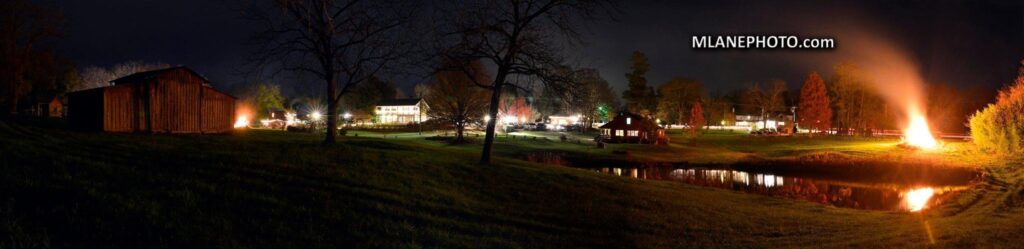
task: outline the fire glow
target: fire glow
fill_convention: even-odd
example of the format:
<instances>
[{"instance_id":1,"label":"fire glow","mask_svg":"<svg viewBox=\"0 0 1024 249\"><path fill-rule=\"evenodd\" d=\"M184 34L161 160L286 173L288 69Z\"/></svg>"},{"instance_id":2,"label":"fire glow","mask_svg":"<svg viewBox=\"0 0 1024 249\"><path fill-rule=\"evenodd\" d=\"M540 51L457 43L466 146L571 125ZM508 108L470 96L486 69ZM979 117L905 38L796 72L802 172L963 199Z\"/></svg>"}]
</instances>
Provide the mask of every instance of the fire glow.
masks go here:
<instances>
[{"instance_id":1,"label":"fire glow","mask_svg":"<svg viewBox=\"0 0 1024 249\"><path fill-rule=\"evenodd\" d=\"M919 212L927 207L928 202L935 193L934 189L930 188L919 188L917 189L913 189L909 191L904 194L904 203L908 211L913 212Z\"/></svg>"},{"instance_id":2,"label":"fire glow","mask_svg":"<svg viewBox=\"0 0 1024 249\"><path fill-rule=\"evenodd\" d=\"M923 115L919 113L911 114L909 125L904 131L904 140L903 142L910 146L923 149L933 149L937 147L938 143L931 133L927 121Z\"/></svg>"},{"instance_id":3,"label":"fire glow","mask_svg":"<svg viewBox=\"0 0 1024 249\"><path fill-rule=\"evenodd\" d=\"M250 123L250 119L252 118L252 112L247 103L239 103L236 107L235 114L236 112L236 120L232 126L237 129L249 127Z\"/></svg>"},{"instance_id":4,"label":"fire glow","mask_svg":"<svg viewBox=\"0 0 1024 249\"><path fill-rule=\"evenodd\" d=\"M248 127L249 123L249 119L248 118L245 114L241 114L240 116L239 114L233 126L235 128L244 128Z\"/></svg>"}]
</instances>

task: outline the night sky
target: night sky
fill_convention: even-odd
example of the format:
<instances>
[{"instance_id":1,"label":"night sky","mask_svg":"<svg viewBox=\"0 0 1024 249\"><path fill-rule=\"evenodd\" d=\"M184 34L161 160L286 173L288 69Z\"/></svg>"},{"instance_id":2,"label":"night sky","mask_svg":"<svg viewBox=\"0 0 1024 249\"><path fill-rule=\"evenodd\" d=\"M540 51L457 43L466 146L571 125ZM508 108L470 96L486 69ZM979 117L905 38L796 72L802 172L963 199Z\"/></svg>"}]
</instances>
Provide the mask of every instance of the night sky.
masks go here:
<instances>
[{"instance_id":1,"label":"night sky","mask_svg":"<svg viewBox=\"0 0 1024 249\"><path fill-rule=\"evenodd\" d=\"M641 3L631 2L621 4L624 8L617 21L603 20L590 25L583 39L587 43L569 55L576 65L598 68L604 77L618 90L624 89L629 56L636 49L648 54L653 69L647 76L651 84L660 84L675 76L683 76L703 81L711 92L725 92L741 88L752 82L784 79L794 88L799 87L808 72L817 71L828 77L832 66L839 62L857 62L858 57L871 56L871 46L855 45L853 41L868 37L875 41L883 41L905 52L908 58L915 63L927 82L948 82L960 87L979 86L995 89L1011 81L1024 54L1024 5L1018 1L981 1L959 2L903 1L897 3L852 1L846 2L820 1L656 1ZM66 33L59 45L60 50L80 66L108 66L123 61L138 60L188 66L211 79L215 86L233 91L245 81L240 73L251 48L247 44L250 35L261 28L241 18L237 2L230 1L186 0L171 1L143 0L102 1L58 0L56 4L64 10L67 21ZM697 34L790 34L805 37L836 37L837 49L811 50L784 49L772 50L694 50L690 48L690 37ZM323 88L319 83L285 76L267 80L284 85L286 93L313 93ZM408 93L420 77L393 78Z\"/></svg>"}]
</instances>

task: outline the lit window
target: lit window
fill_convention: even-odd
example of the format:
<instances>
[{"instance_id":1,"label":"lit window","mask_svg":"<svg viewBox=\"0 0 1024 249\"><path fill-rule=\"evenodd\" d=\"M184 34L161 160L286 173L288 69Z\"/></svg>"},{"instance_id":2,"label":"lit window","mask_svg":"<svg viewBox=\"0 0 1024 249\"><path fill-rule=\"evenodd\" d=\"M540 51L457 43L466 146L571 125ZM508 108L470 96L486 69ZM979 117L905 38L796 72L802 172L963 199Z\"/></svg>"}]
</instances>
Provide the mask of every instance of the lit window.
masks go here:
<instances>
[{"instance_id":1,"label":"lit window","mask_svg":"<svg viewBox=\"0 0 1024 249\"><path fill-rule=\"evenodd\" d=\"M631 124L631 118L627 117L626 120L626 124L629 125Z\"/></svg>"},{"instance_id":2,"label":"lit window","mask_svg":"<svg viewBox=\"0 0 1024 249\"><path fill-rule=\"evenodd\" d=\"M615 130L615 136L624 136L624 130Z\"/></svg>"},{"instance_id":3,"label":"lit window","mask_svg":"<svg viewBox=\"0 0 1024 249\"><path fill-rule=\"evenodd\" d=\"M639 136L638 130L630 130L628 131L627 132L627 136Z\"/></svg>"},{"instance_id":4,"label":"lit window","mask_svg":"<svg viewBox=\"0 0 1024 249\"><path fill-rule=\"evenodd\" d=\"M605 135L610 135L611 132L610 129L602 129L602 134Z\"/></svg>"}]
</instances>

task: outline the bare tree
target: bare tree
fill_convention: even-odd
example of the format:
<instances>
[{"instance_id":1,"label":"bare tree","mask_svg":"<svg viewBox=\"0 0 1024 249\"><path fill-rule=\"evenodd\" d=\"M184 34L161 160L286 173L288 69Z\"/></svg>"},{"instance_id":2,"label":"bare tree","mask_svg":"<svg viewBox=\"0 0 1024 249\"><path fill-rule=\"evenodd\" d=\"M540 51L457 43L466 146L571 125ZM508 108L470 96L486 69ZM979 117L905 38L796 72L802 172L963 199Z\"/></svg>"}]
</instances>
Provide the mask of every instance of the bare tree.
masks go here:
<instances>
[{"instance_id":1,"label":"bare tree","mask_svg":"<svg viewBox=\"0 0 1024 249\"><path fill-rule=\"evenodd\" d=\"M768 117L771 113L781 111L785 108L785 101L786 83L781 80L773 80L771 85L767 89L763 89L759 83L752 83L744 93L743 97L745 104L754 106L760 109L762 122L766 128Z\"/></svg>"},{"instance_id":2,"label":"bare tree","mask_svg":"<svg viewBox=\"0 0 1024 249\"><path fill-rule=\"evenodd\" d=\"M71 90L75 91L108 86L110 81L136 73L141 72L163 69L171 67L169 64L161 63L148 63L140 61L128 61L114 65L110 69L94 66L87 67L82 70L80 76L82 84Z\"/></svg>"},{"instance_id":3,"label":"bare tree","mask_svg":"<svg viewBox=\"0 0 1024 249\"><path fill-rule=\"evenodd\" d=\"M0 3L0 78L0 100L5 100L10 113L16 113L19 98L30 89L30 83L25 79L25 75L31 68L32 64L50 54L45 52L46 42L60 35L60 27L63 20L63 14L55 7L37 4L27 0L5 0Z\"/></svg>"},{"instance_id":4,"label":"bare tree","mask_svg":"<svg viewBox=\"0 0 1024 249\"><path fill-rule=\"evenodd\" d=\"M327 105L327 133L324 144L335 144L338 121L339 100L356 86L366 82L377 73L385 71L405 55L408 43L402 42L404 35L400 31L412 18L414 2L392 0L275 0L269 9L254 8L250 14L256 20L265 24L266 30L254 35L254 40L261 45L252 61L261 66L276 65L274 74L284 71L312 75L326 85Z\"/></svg>"},{"instance_id":5,"label":"bare tree","mask_svg":"<svg viewBox=\"0 0 1024 249\"><path fill-rule=\"evenodd\" d=\"M491 82L474 81L475 85L491 90L489 113L490 117L497 117L499 101L506 88L527 89L519 82L508 81L509 77L514 75L527 76L538 79L549 89L558 92L566 92L571 89L565 73L559 73L559 69L563 63L563 56L555 38L561 35L571 41L577 41L581 27L577 26L581 20L591 20L603 11L612 9L609 2L597 0L578 0L574 1L562 0L481 0L479 1L459 1L452 4L453 10L444 13L452 13L446 22L445 33L453 35L457 40L456 45L444 50L444 56L461 60L482 60L491 64L496 70L495 76ZM497 119L492 118L487 124L485 139L480 163L489 164Z\"/></svg>"},{"instance_id":6,"label":"bare tree","mask_svg":"<svg viewBox=\"0 0 1024 249\"><path fill-rule=\"evenodd\" d=\"M429 89L425 98L431 105L431 110L429 114L432 118L448 122L456 129L456 137L454 142L464 142L464 132L466 125L476 120L487 106L486 91L474 86L471 79L461 72L449 71L441 71L436 74L435 80L428 85ZM472 61L468 67L479 82L489 79L486 68L478 61ZM462 62L449 62L453 64Z\"/></svg>"}]
</instances>

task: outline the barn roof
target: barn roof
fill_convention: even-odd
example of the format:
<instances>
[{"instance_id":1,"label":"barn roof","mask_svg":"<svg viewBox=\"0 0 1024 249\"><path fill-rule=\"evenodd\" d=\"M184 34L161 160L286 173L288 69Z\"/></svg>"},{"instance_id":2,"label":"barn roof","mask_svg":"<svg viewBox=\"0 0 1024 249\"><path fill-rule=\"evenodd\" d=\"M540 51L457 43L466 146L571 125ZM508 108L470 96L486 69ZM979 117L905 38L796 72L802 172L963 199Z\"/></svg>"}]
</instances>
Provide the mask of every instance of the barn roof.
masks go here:
<instances>
[{"instance_id":1,"label":"barn roof","mask_svg":"<svg viewBox=\"0 0 1024 249\"><path fill-rule=\"evenodd\" d=\"M642 129L646 130L655 129L664 129L649 119L642 117L642 116L630 113L620 113L611 121L599 127L602 129L606 128L611 129ZM631 118L630 124L626 124L626 118Z\"/></svg>"},{"instance_id":2,"label":"barn roof","mask_svg":"<svg viewBox=\"0 0 1024 249\"><path fill-rule=\"evenodd\" d=\"M201 75L197 73L189 68L184 66L177 66L179 67L174 67L135 73L130 75L110 81L116 84L127 82L135 82L148 80L156 77L165 73L177 70L184 70L203 80L207 84L211 82Z\"/></svg>"},{"instance_id":3,"label":"barn roof","mask_svg":"<svg viewBox=\"0 0 1024 249\"><path fill-rule=\"evenodd\" d=\"M416 105L422 100L419 98L409 98L407 99L390 99L381 101L378 105L379 106L407 106Z\"/></svg>"}]
</instances>

